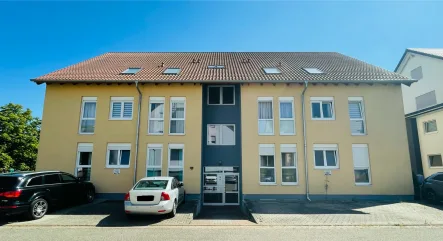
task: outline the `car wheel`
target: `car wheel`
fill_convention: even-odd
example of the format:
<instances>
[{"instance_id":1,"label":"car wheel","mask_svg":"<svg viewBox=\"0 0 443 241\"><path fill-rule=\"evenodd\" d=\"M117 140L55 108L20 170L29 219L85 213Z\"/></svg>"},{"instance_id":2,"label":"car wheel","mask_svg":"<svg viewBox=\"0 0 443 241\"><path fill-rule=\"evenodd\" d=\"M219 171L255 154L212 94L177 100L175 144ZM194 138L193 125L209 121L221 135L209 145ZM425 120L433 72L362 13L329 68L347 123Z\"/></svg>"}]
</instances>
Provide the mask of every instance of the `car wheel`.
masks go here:
<instances>
[{"instance_id":1,"label":"car wheel","mask_svg":"<svg viewBox=\"0 0 443 241\"><path fill-rule=\"evenodd\" d=\"M37 198L31 203L30 208L28 214L28 218L34 220L42 218L47 212L49 207L48 203L45 199L41 198Z\"/></svg>"},{"instance_id":2,"label":"car wheel","mask_svg":"<svg viewBox=\"0 0 443 241\"><path fill-rule=\"evenodd\" d=\"M172 218L176 216L177 203L176 205L176 203L178 202L174 201L172 210L168 215L169 218Z\"/></svg>"},{"instance_id":3,"label":"car wheel","mask_svg":"<svg viewBox=\"0 0 443 241\"><path fill-rule=\"evenodd\" d=\"M435 192L431 189L430 189L426 191L426 198L429 202L434 203L438 202L437 201L437 198Z\"/></svg>"},{"instance_id":4,"label":"car wheel","mask_svg":"<svg viewBox=\"0 0 443 241\"><path fill-rule=\"evenodd\" d=\"M89 189L86 191L85 198L86 202L88 203L92 203L94 201L95 197L95 191L93 189Z\"/></svg>"}]
</instances>

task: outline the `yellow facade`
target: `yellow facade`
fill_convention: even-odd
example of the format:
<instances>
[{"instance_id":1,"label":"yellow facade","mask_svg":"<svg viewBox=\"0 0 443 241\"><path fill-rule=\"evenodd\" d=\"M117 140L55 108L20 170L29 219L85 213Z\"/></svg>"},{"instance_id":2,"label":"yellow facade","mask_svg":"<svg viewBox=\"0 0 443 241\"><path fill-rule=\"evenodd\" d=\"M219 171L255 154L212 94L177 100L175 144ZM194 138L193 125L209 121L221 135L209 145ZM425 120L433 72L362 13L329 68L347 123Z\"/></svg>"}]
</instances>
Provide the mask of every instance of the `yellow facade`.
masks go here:
<instances>
[{"instance_id":1,"label":"yellow facade","mask_svg":"<svg viewBox=\"0 0 443 241\"><path fill-rule=\"evenodd\" d=\"M443 140L443 133L439 130L429 133L425 133L424 128L424 123L432 120L436 120L437 124L437 128L441 128L443 124L443 111L442 110L424 114L416 118L417 122L417 128L419 139L423 171L424 176L427 177L437 172L443 172L443 167L430 167L428 155L439 155L443 154L443 148L442 144Z\"/></svg>"},{"instance_id":2,"label":"yellow facade","mask_svg":"<svg viewBox=\"0 0 443 241\"><path fill-rule=\"evenodd\" d=\"M76 165L77 143L93 143L91 182L95 183L97 193L126 193L133 185L135 143L137 116L138 94L135 85L86 85L82 84L76 85L67 84L63 85L47 85L45 99L40 143L36 170L59 170L74 173ZM161 85L139 85L143 95L143 101L141 107L139 150L137 172L137 179L145 177L147 152L146 148L148 143L163 144L162 174L166 176L168 161L168 143L184 144L184 181L188 195L200 193L201 151L201 135L196 133L201 133L201 120L202 92L200 86L175 84L169 85L165 84ZM159 136L147 135L149 97L165 97L165 130L169 130L169 103L170 97L186 97L186 118L185 135L173 136L166 134ZM120 174L114 174L112 168L106 168L107 143L131 143L130 167L120 169ZM97 97L96 121L94 134L90 135L79 134L79 126L82 97ZM109 120L110 102L112 97L134 97L133 114L132 120Z\"/></svg>"},{"instance_id":3,"label":"yellow facade","mask_svg":"<svg viewBox=\"0 0 443 241\"><path fill-rule=\"evenodd\" d=\"M310 85L306 92L307 140L307 150L310 190L311 194L325 194L325 179L324 170L314 169L313 152L313 144L338 144L339 169L332 170L332 175L328 177L328 194L401 195L413 195L413 190L401 91L399 85L336 85ZM37 170L58 170L74 173L76 165L77 143L93 143L91 181L96 185L98 193L126 193L133 184L134 161L138 98L138 93L134 84L93 85L47 84L40 144L37 165ZM270 84L244 84L241 88L242 156L242 194L305 194L305 170L303 158L303 134L301 112L301 101L302 85ZM202 110L202 87L198 84L161 84L157 85L147 84L139 86L144 96L141 107L139 150L137 172L137 180L146 175L147 144L163 144L162 167L162 174L166 176L168 167L168 144L184 144L184 181L187 194L199 194L201 186ZM369 148L371 179L371 185L357 187L354 182L354 169L352 157L352 144L367 144ZM297 168L298 184L285 186L281 184L280 144L297 144ZM259 144L275 144L276 184L263 186L259 182ZM120 174L114 174L112 168L106 168L107 143L131 143L130 168L120 169ZM282 137L279 133L278 97L294 97L295 111L296 135ZM367 136L351 136L348 110L348 97L363 97L367 129ZM170 97L186 97L186 114L185 135L177 136L168 135L170 104ZM148 135L148 119L149 97L165 97L165 135ZM258 114L257 101L258 97L273 97L274 117L274 135L262 136L258 134ZM82 97L97 97L97 106L95 132L91 135L78 134ZM316 121L311 119L310 97L334 97L335 121ZM134 97L133 114L132 120L109 120L110 103L111 97Z\"/></svg>"},{"instance_id":4,"label":"yellow facade","mask_svg":"<svg viewBox=\"0 0 443 241\"><path fill-rule=\"evenodd\" d=\"M400 86L386 85L352 85L348 86L340 85L318 85L314 86L310 85L306 92L306 103L307 151L310 194L326 194L324 170L314 169L313 150L313 144L338 144L339 169L332 170L332 175L328 176L328 194L353 195L361 194L370 195L413 195L413 190L405 124L403 110L401 90ZM303 156L303 135L301 111L301 94L303 89L302 85L268 84L252 84L242 86L242 142L243 194L302 194L306 193L305 184L305 170ZM297 144L298 185L290 186L282 186L281 181L281 173L280 144ZM367 144L369 151L371 178L371 185L363 186L357 186L354 181L354 169L352 155L352 144ZM276 185L260 185L259 178L259 144L275 144ZM279 136L278 105L278 97L294 97L295 103L295 112L296 136ZM351 136L350 121L348 111L348 97L363 97L365 109L367 135L361 136ZM258 135L258 114L257 101L258 97L273 97L274 123L274 135ZM334 97L335 120L311 120L310 97Z\"/></svg>"}]
</instances>

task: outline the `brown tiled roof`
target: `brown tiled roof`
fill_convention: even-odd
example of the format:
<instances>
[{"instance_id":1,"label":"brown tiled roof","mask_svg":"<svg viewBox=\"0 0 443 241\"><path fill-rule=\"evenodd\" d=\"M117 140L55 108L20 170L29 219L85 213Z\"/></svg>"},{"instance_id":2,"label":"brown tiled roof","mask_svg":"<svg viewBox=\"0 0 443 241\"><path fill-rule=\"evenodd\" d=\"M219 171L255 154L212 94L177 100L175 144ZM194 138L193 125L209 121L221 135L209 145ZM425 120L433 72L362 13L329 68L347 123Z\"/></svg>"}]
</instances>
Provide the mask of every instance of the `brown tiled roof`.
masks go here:
<instances>
[{"instance_id":1,"label":"brown tiled roof","mask_svg":"<svg viewBox=\"0 0 443 241\"><path fill-rule=\"evenodd\" d=\"M39 77L31 80L37 83L52 82L103 82L107 83L118 82L208 82L212 83L216 81L221 82L302 82L306 80L312 82L343 83L372 83L376 82L395 83L412 83L413 81L403 76L335 52L176 52L163 53L149 52L136 52L116 53L110 52L85 61ZM282 73L270 75L264 73L263 67L278 67ZM162 72L167 68L181 68L180 75L166 75ZM120 73L130 67L142 67L140 71L133 75L122 74ZM325 74L310 74L303 70L304 67L321 69ZM224 65L226 69L208 69L208 65Z\"/></svg>"}]
</instances>

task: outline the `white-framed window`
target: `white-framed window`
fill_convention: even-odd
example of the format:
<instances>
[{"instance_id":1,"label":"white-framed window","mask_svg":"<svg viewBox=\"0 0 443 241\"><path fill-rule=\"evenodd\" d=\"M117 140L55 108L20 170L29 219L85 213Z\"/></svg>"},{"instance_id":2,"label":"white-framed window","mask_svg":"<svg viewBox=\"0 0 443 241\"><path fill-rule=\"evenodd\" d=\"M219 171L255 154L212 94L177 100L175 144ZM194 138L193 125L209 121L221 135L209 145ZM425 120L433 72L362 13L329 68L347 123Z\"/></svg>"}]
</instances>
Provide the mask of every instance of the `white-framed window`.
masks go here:
<instances>
[{"instance_id":1,"label":"white-framed window","mask_svg":"<svg viewBox=\"0 0 443 241\"><path fill-rule=\"evenodd\" d=\"M74 173L77 177L81 178L86 181L90 181L91 174L92 156L93 148L93 144L91 143L79 143L77 148L76 169Z\"/></svg>"},{"instance_id":2,"label":"white-framed window","mask_svg":"<svg viewBox=\"0 0 443 241\"><path fill-rule=\"evenodd\" d=\"M276 184L276 180L275 177L276 176L275 169L275 145L273 144L259 144L259 169L260 184L263 185Z\"/></svg>"},{"instance_id":3,"label":"white-framed window","mask_svg":"<svg viewBox=\"0 0 443 241\"><path fill-rule=\"evenodd\" d=\"M428 155L429 167L432 168L439 168L443 167L442 157L441 154L438 154L434 155Z\"/></svg>"},{"instance_id":4,"label":"white-framed window","mask_svg":"<svg viewBox=\"0 0 443 241\"><path fill-rule=\"evenodd\" d=\"M350 124L351 134L354 135L365 135L366 133L366 125L365 118L364 105L363 98L361 97L349 97L348 100L348 109L350 120Z\"/></svg>"},{"instance_id":5,"label":"white-framed window","mask_svg":"<svg viewBox=\"0 0 443 241\"><path fill-rule=\"evenodd\" d=\"M129 168L130 164L130 160L131 144L127 143L108 143L107 147L106 168Z\"/></svg>"},{"instance_id":6,"label":"white-framed window","mask_svg":"<svg viewBox=\"0 0 443 241\"><path fill-rule=\"evenodd\" d=\"M338 145L336 144L314 144L313 148L314 152L314 157L315 169L338 169L339 167Z\"/></svg>"},{"instance_id":7,"label":"white-framed window","mask_svg":"<svg viewBox=\"0 0 443 241\"><path fill-rule=\"evenodd\" d=\"M169 144L168 149L168 176L172 177L176 177L179 181L183 182L184 166L184 144Z\"/></svg>"},{"instance_id":8,"label":"white-framed window","mask_svg":"<svg viewBox=\"0 0 443 241\"><path fill-rule=\"evenodd\" d=\"M210 145L235 145L235 125L233 124L208 124L207 127L207 144Z\"/></svg>"},{"instance_id":9,"label":"white-framed window","mask_svg":"<svg viewBox=\"0 0 443 241\"><path fill-rule=\"evenodd\" d=\"M81 134L94 134L96 117L96 111L97 97L83 97L82 99L81 114L79 132Z\"/></svg>"},{"instance_id":10,"label":"white-framed window","mask_svg":"<svg viewBox=\"0 0 443 241\"><path fill-rule=\"evenodd\" d=\"M281 158L282 178L282 185L296 185L298 182L297 163L297 159L296 144L281 144L280 147Z\"/></svg>"},{"instance_id":11,"label":"white-framed window","mask_svg":"<svg viewBox=\"0 0 443 241\"><path fill-rule=\"evenodd\" d=\"M171 97L170 102L170 123L169 134L172 135L184 135L185 133L185 127L186 105L186 98L184 97Z\"/></svg>"},{"instance_id":12,"label":"white-framed window","mask_svg":"<svg viewBox=\"0 0 443 241\"><path fill-rule=\"evenodd\" d=\"M259 135L274 135L274 128L273 107L273 98L271 97L259 97L258 100L258 131Z\"/></svg>"},{"instance_id":13,"label":"white-framed window","mask_svg":"<svg viewBox=\"0 0 443 241\"><path fill-rule=\"evenodd\" d=\"M436 132L438 131L437 124L436 120L432 120L424 122L424 132L427 133L431 133Z\"/></svg>"},{"instance_id":14,"label":"white-framed window","mask_svg":"<svg viewBox=\"0 0 443 241\"><path fill-rule=\"evenodd\" d=\"M367 185L371 184L371 177L369 159L368 145L366 144L352 144L353 158L354 168L355 184L358 185Z\"/></svg>"},{"instance_id":15,"label":"white-framed window","mask_svg":"<svg viewBox=\"0 0 443 241\"><path fill-rule=\"evenodd\" d=\"M134 97L111 97L110 111L109 118L111 120L132 120L133 112L133 107Z\"/></svg>"},{"instance_id":16,"label":"white-framed window","mask_svg":"<svg viewBox=\"0 0 443 241\"><path fill-rule=\"evenodd\" d=\"M294 97L279 97L279 103L280 131L280 135L295 135L295 127L294 106Z\"/></svg>"},{"instance_id":17,"label":"white-framed window","mask_svg":"<svg viewBox=\"0 0 443 241\"><path fill-rule=\"evenodd\" d=\"M235 86L225 85L227 86L208 86L208 90L207 95L208 95L207 100L208 105L235 105Z\"/></svg>"},{"instance_id":18,"label":"white-framed window","mask_svg":"<svg viewBox=\"0 0 443 241\"><path fill-rule=\"evenodd\" d=\"M149 104L149 115L148 130L148 134L153 135L163 135L164 131L164 114L165 98L163 97L150 97Z\"/></svg>"},{"instance_id":19,"label":"white-framed window","mask_svg":"<svg viewBox=\"0 0 443 241\"><path fill-rule=\"evenodd\" d=\"M313 120L335 120L334 105L334 98L332 97L312 97L310 98L311 102L311 115Z\"/></svg>"},{"instance_id":20,"label":"white-framed window","mask_svg":"<svg viewBox=\"0 0 443 241\"><path fill-rule=\"evenodd\" d=\"M162 162L163 144L148 144L147 147L147 165L146 176L148 177L152 177L161 176L162 170Z\"/></svg>"}]
</instances>

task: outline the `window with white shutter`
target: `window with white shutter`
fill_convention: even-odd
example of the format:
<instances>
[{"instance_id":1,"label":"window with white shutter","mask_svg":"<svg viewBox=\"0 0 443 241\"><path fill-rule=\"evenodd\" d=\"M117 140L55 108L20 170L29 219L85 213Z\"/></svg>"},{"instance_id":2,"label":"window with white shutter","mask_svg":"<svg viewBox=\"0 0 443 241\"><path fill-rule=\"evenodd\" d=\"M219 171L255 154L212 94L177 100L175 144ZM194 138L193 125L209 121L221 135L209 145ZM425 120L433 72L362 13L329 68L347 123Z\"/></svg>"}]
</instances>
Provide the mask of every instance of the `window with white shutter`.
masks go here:
<instances>
[{"instance_id":1,"label":"window with white shutter","mask_svg":"<svg viewBox=\"0 0 443 241\"><path fill-rule=\"evenodd\" d=\"M147 147L147 167L146 176L148 177L152 177L161 176L162 170L162 160L163 144L148 144Z\"/></svg>"},{"instance_id":2,"label":"window with white shutter","mask_svg":"<svg viewBox=\"0 0 443 241\"><path fill-rule=\"evenodd\" d=\"M258 126L259 130L258 131L259 135L274 135L274 129L273 108L273 98L271 97L259 97L258 100Z\"/></svg>"},{"instance_id":3,"label":"window with white shutter","mask_svg":"<svg viewBox=\"0 0 443 241\"><path fill-rule=\"evenodd\" d=\"M163 135L164 131L164 113L165 107L164 109L165 98L163 97L150 97L149 104L149 115L148 130L148 134L153 135Z\"/></svg>"},{"instance_id":4,"label":"window with white shutter","mask_svg":"<svg viewBox=\"0 0 443 241\"><path fill-rule=\"evenodd\" d=\"M294 98L292 97L279 97L279 110L280 124L279 122L280 130L280 135L294 135L295 133L295 127L294 106Z\"/></svg>"},{"instance_id":5,"label":"window with white shutter","mask_svg":"<svg viewBox=\"0 0 443 241\"><path fill-rule=\"evenodd\" d=\"M296 144L281 144L280 147L281 157L282 179L282 185L295 185L298 183L297 174L297 167L296 148Z\"/></svg>"},{"instance_id":6,"label":"window with white shutter","mask_svg":"<svg viewBox=\"0 0 443 241\"><path fill-rule=\"evenodd\" d=\"M169 134L172 135L184 135L185 133L185 127L186 105L186 98L184 97L171 97L170 102L170 123Z\"/></svg>"},{"instance_id":7,"label":"window with white shutter","mask_svg":"<svg viewBox=\"0 0 443 241\"><path fill-rule=\"evenodd\" d=\"M368 145L366 144L353 144L352 146L354 167L355 183L358 185L366 185L371 184L370 168L369 164L369 160Z\"/></svg>"},{"instance_id":8,"label":"window with white shutter","mask_svg":"<svg viewBox=\"0 0 443 241\"><path fill-rule=\"evenodd\" d=\"M95 127L96 113L97 101L97 97L83 97L82 100L81 114L79 132L81 134L94 134Z\"/></svg>"},{"instance_id":9,"label":"window with white shutter","mask_svg":"<svg viewBox=\"0 0 443 241\"><path fill-rule=\"evenodd\" d=\"M134 98L132 97L111 97L111 108L109 120L132 120L133 110L133 102Z\"/></svg>"},{"instance_id":10,"label":"window with white shutter","mask_svg":"<svg viewBox=\"0 0 443 241\"><path fill-rule=\"evenodd\" d=\"M366 126L364 112L363 98L361 97L349 97L348 100L348 108L350 120L350 124L351 134L354 135L366 135Z\"/></svg>"},{"instance_id":11,"label":"window with white shutter","mask_svg":"<svg viewBox=\"0 0 443 241\"><path fill-rule=\"evenodd\" d=\"M265 185L270 184L274 184L276 183L275 176L275 145L273 144L259 144L259 158L260 180L260 184Z\"/></svg>"}]
</instances>

